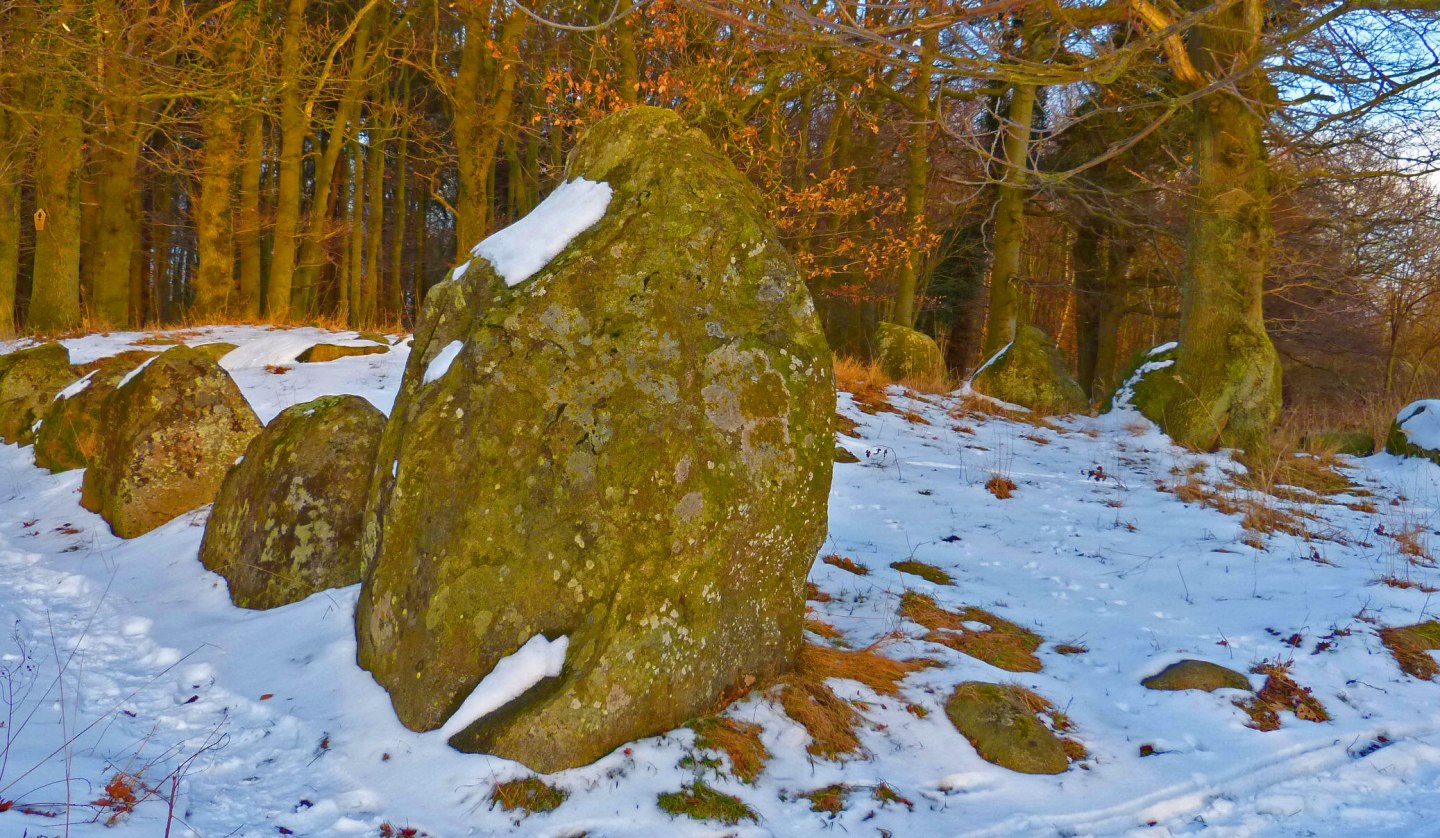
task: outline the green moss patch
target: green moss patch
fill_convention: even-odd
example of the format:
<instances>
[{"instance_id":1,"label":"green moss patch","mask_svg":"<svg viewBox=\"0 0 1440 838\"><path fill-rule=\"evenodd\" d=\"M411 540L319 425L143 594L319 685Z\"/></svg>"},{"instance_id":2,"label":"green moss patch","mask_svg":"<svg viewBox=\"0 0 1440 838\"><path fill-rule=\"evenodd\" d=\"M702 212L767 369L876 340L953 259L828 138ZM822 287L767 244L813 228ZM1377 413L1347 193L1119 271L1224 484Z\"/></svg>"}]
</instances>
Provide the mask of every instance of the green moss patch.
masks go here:
<instances>
[{"instance_id":1,"label":"green moss patch","mask_svg":"<svg viewBox=\"0 0 1440 838\"><path fill-rule=\"evenodd\" d=\"M980 757L989 762L1017 772L1035 774L1058 774L1067 770L1077 747L1069 746L1047 726L1041 715L1052 710L1050 703L1035 693L1022 687L978 682L966 682L958 686L945 706L947 715L958 731L968 739Z\"/></svg>"},{"instance_id":2,"label":"green moss patch","mask_svg":"<svg viewBox=\"0 0 1440 838\"><path fill-rule=\"evenodd\" d=\"M717 791L700 779L693 783L683 786L680 791L663 793L658 797L657 804L660 810L672 816L685 816L696 820L720 822L732 826L746 820L758 823L758 815L738 797Z\"/></svg>"},{"instance_id":3,"label":"green moss patch","mask_svg":"<svg viewBox=\"0 0 1440 838\"><path fill-rule=\"evenodd\" d=\"M953 585L953 578L942 569L926 563L915 560L906 560L891 563L890 567L895 570L917 576L938 585Z\"/></svg>"}]
</instances>

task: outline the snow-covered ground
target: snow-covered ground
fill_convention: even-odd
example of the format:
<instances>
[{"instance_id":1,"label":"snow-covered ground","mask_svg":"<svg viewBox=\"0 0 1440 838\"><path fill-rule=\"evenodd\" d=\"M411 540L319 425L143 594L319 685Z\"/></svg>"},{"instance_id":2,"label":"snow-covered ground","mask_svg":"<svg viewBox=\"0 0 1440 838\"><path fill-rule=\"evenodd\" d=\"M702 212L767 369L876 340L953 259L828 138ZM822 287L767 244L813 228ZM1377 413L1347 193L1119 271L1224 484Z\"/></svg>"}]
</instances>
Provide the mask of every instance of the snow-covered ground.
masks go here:
<instances>
[{"instance_id":1,"label":"snow-covered ground","mask_svg":"<svg viewBox=\"0 0 1440 838\"><path fill-rule=\"evenodd\" d=\"M1013 835L1440 835L1440 686L1403 675L1375 633L1380 626L1410 624L1433 615L1431 594L1378 583L1386 575L1440 587L1440 570L1410 562L1389 534L1409 532L1423 545L1440 527L1440 466L1379 455L1352 463L1351 480L1370 495L1307 507L1325 541L1271 533L1259 549L1245 542L1239 516L1184 502L1169 490L1189 472L1218 483L1234 463L1177 449L1133 413L1052 421L1052 428L976 414L949 416L957 401L910 399L895 389L892 401L930 424L891 413L863 415L843 393L841 411L859 422L860 438L838 437L862 462L836 465L827 553L840 553L871 569L865 577L817 561L810 579L833 600L811 605L854 649L875 643L892 658L933 657L944 664L908 676L897 702L851 682L831 682L844 697L864 699L863 753L842 763L811 759L807 734L762 693L732 706L731 716L762 725L771 758L753 786L702 768L710 785L743 799L759 816L734 827L670 817L656 808L657 796L695 780L694 735L686 729L632 744L589 766L545 778L571 796L554 812L522 818L489 805L493 784L530 774L514 762L450 751L441 734L415 734L396 722L384 692L354 662L352 587L271 611L249 612L230 606L223 582L196 561L205 509L126 542L79 505L80 472L51 475L35 466L29 448L0 447L0 633L0 834L150 836L381 835L386 824L435 836L520 834L542 836L776 835L932 836ZM328 393L356 393L389 410L408 350L307 365L292 360L311 343L335 338L318 330L227 327L189 331L186 341L242 344L223 361L264 421L289 405ZM1022 776L984 762L944 716L952 686L966 679L1024 684L1064 710L1090 757L1060 776ZM1253 731L1231 693L1149 692L1139 680L1186 656L1245 670L1262 661L1293 661L1290 675L1323 702L1333 720L1315 724L1286 713L1279 731ZM924 629L898 616L899 596L917 590L955 610L971 604L1032 628L1044 637L1038 673L1010 673L922 639ZM159 791L102 833L111 812L90 806L117 770L139 775ZM885 782L910 803L881 804L858 792L835 818L812 810L806 793L840 781L864 788ZM140 333L65 340L76 363L121 351ZM889 564L913 557L955 577L948 587L893 570ZM1019 484L1013 498L998 500L983 485L997 471ZM1055 644L1084 646L1084 654L1059 655Z\"/></svg>"}]
</instances>

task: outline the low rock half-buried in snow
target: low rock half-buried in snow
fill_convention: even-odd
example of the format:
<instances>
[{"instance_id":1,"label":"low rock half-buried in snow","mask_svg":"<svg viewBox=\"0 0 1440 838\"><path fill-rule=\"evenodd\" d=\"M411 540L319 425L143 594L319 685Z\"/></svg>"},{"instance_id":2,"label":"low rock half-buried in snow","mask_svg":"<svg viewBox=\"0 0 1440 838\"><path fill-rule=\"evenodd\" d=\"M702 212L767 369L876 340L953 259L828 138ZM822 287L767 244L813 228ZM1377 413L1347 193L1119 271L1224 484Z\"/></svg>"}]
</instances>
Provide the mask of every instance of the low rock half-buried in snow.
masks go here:
<instances>
[{"instance_id":1,"label":"low rock half-buried in snow","mask_svg":"<svg viewBox=\"0 0 1440 838\"><path fill-rule=\"evenodd\" d=\"M1398 412L1395 422L1395 428L1408 444L1429 452L1440 452L1440 399L1427 399L1413 402Z\"/></svg>"},{"instance_id":2,"label":"low rock half-buried in snow","mask_svg":"<svg viewBox=\"0 0 1440 838\"><path fill-rule=\"evenodd\" d=\"M562 636L552 641L541 634L536 634L513 654L501 659L476 687L440 730L441 734L447 738L459 733L478 720L518 698L544 679L560 676L568 648L569 636Z\"/></svg>"},{"instance_id":3,"label":"low rock half-buried in snow","mask_svg":"<svg viewBox=\"0 0 1440 838\"><path fill-rule=\"evenodd\" d=\"M575 238L603 218L612 196L612 188L606 183L577 178L560 185L525 217L483 240L472 250L472 254L487 259L509 287L518 285L540 271ZM465 271L457 269L451 278L458 279Z\"/></svg>"},{"instance_id":4,"label":"low rock half-buried in snow","mask_svg":"<svg viewBox=\"0 0 1440 838\"><path fill-rule=\"evenodd\" d=\"M449 369L463 347L463 341L456 340L449 343L428 363L422 380L423 384L429 384L443 377Z\"/></svg>"}]
</instances>

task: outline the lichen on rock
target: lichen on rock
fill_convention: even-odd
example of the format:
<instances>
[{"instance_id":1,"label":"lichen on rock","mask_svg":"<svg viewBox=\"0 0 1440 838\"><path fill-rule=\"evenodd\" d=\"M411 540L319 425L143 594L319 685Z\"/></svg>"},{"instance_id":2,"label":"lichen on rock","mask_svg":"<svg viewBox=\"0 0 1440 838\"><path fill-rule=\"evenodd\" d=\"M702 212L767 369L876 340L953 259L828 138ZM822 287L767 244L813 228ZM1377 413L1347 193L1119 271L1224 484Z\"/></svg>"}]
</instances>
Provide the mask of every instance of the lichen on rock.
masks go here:
<instances>
[{"instance_id":1,"label":"lichen on rock","mask_svg":"<svg viewBox=\"0 0 1440 838\"><path fill-rule=\"evenodd\" d=\"M396 403L384 433L366 512L364 581L356 616L360 663L387 689L401 722L418 731L440 727L495 664L536 635L571 638L563 671L450 739L458 749L499 754L545 772L587 763L629 740L661 732L711 710L730 688L777 675L791 666L801 648L805 575L824 536L834 445L830 426L835 404L830 354L808 292L766 218L760 194L707 141L670 111L639 106L593 124L569 158L565 177L608 183L614 193L604 215L532 277L509 288L483 259L429 293ZM440 369L429 369L443 350L458 342Z\"/></svg>"},{"instance_id":2,"label":"lichen on rock","mask_svg":"<svg viewBox=\"0 0 1440 838\"><path fill-rule=\"evenodd\" d=\"M933 338L915 329L888 322L880 322L875 333L875 358L887 376L897 381L909 378L929 378L943 375L945 368L943 354Z\"/></svg>"},{"instance_id":3,"label":"lichen on rock","mask_svg":"<svg viewBox=\"0 0 1440 838\"><path fill-rule=\"evenodd\" d=\"M294 602L322 590L353 584L360 579L360 535L363 512L385 417L363 397L327 396L286 409L249 442L242 460L227 473L208 520L200 551L202 565L226 578L232 601L243 608L266 609Z\"/></svg>"},{"instance_id":4,"label":"lichen on rock","mask_svg":"<svg viewBox=\"0 0 1440 838\"><path fill-rule=\"evenodd\" d=\"M7 444L32 442L35 437L36 424L43 416L57 394L79 376L69 362L68 351L59 343L48 343L0 356L0 440Z\"/></svg>"},{"instance_id":5,"label":"lichen on rock","mask_svg":"<svg viewBox=\"0 0 1440 838\"><path fill-rule=\"evenodd\" d=\"M989 360L970 380L970 386L975 391L999 400L1052 414L1079 413L1087 411L1089 406L1085 393L1071 375L1065 358L1053 341L1040 329L1027 325L1017 329L1014 340Z\"/></svg>"},{"instance_id":6,"label":"lichen on rock","mask_svg":"<svg viewBox=\"0 0 1440 838\"><path fill-rule=\"evenodd\" d=\"M102 431L101 409L105 400L134 368L155 356L153 352L134 350L107 357L82 367L85 379L83 383L77 382L59 393L49 405L35 440L34 453L37 464L54 472L87 467L98 452Z\"/></svg>"},{"instance_id":7,"label":"lichen on rock","mask_svg":"<svg viewBox=\"0 0 1440 838\"><path fill-rule=\"evenodd\" d=\"M117 535L127 538L138 536L178 516L212 502L225 475L261 424L230 376L211 359L189 347L177 345L125 374L100 407L100 448L83 477L82 506L103 516Z\"/></svg>"}]
</instances>

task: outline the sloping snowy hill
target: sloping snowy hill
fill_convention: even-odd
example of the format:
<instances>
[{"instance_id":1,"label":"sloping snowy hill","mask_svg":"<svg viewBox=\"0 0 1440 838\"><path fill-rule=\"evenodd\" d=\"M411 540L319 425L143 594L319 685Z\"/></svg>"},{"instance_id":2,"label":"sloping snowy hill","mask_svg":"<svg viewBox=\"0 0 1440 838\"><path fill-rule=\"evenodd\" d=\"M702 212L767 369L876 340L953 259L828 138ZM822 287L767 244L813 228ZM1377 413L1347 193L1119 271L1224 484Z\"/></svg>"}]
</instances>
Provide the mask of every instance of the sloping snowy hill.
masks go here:
<instances>
[{"instance_id":1,"label":"sloping snowy hill","mask_svg":"<svg viewBox=\"0 0 1440 838\"><path fill-rule=\"evenodd\" d=\"M569 796L555 811L530 815L491 804L495 784L530 775L520 764L450 751L440 734L412 734L395 720L384 692L354 662L351 588L264 613L231 607L222 581L197 563L204 509L127 542L79 505L80 473L51 475L35 466L29 448L0 447L0 731L0 832L6 835L221 836L430 834L571 836L844 835L1411 835L1440 833L1440 686L1402 673L1377 630L1431 619L1440 578L1429 546L1440 526L1440 466L1381 455L1345 464L1350 486L1328 486L1328 494L1274 484L1267 500L1243 486L1263 483L1226 457L1178 450L1135 414L1038 421L961 399L907 396L892 387L889 410L869 414L843 393L840 412L859 424L838 442L861 460L836 466L829 541L812 572L814 644L940 662L904 677L898 696L879 695L854 681L830 681L837 694L859 702L861 752L838 762L809 755L810 735L783 712L773 693L756 692L730 708L728 717L759 725L770 757L753 785L735 779L718 753L697 749L691 729L635 743L588 767L543 778ZM408 350L309 364L294 361L309 344L338 338L321 330L226 327L184 332L186 343L225 341L241 345L223 361L262 419L324 393L356 393L389 411ZM1020 775L983 761L945 717L946 698L964 680L1023 685L1051 703L1086 754L1062 775ZM1239 692L1156 692L1139 682L1182 658L1206 659L1245 673L1260 664L1288 664L1288 676L1325 706L1328 722L1279 711L1279 729L1256 731ZM907 592L957 614L974 608L1038 633L1038 672L1007 672L947 646L900 612ZM664 814L656 799L698 779L743 801L756 815L733 826ZM113 334L65 341L77 363L125 350L143 334ZM807 794L841 783L838 811L825 811ZM121 786L105 787L117 775L138 777L133 812ZM994 476L1015 484L1006 500L986 488Z\"/></svg>"}]
</instances>

